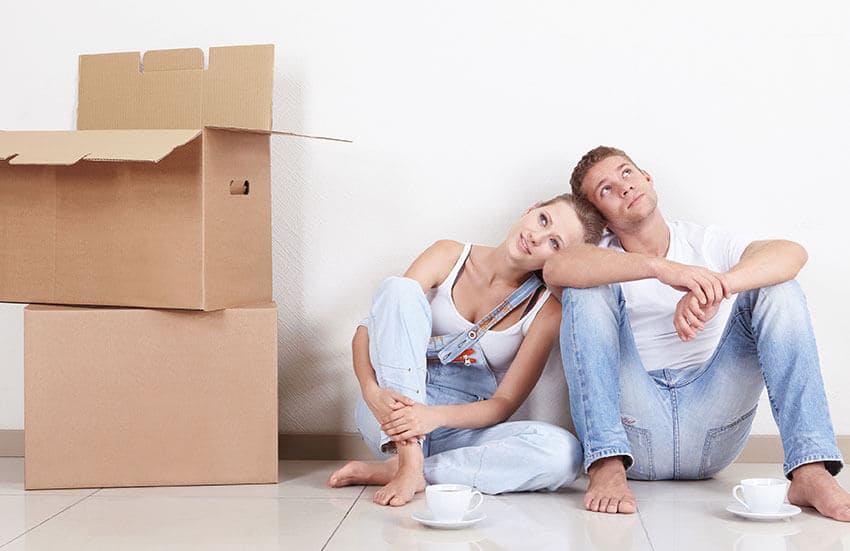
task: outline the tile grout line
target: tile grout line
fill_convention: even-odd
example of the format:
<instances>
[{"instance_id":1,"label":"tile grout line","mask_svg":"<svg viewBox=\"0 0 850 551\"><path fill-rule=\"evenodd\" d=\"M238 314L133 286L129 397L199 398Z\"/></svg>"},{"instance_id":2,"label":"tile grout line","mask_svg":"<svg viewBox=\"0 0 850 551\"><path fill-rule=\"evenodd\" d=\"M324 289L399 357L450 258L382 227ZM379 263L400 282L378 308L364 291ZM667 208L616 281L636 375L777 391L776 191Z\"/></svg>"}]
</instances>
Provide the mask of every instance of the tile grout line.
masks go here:
<instances>
[{"instance_id":1,"label":"tile grout line","mask_svg":"<svg viewBox=\"0 0 850 551\"><path fill-rule=\"evenodd\" d=\"M68 510L74 507L85 500L101 491L101 489L99 488L91 493L84 496L80 499L57 512L41 522L30 528L25 530L25 531L12 539L0 545L0 548L6 547L15 541L23 537L27 534Z\"/></svg>"},{"instance_id":2,"label":"tile grout line","mask_svg":"<svg viewBox=\"0 0 850 551\"><path fill-rule=\"evenodd\" d=\"M655 547L651 539L639 507L636 502L636 512L638 516L640 523L648 543L651 551L655 551Z\"/></svg>"},{"instance_id":3,"label":"tile grout line","mask_svg":"<svg viewBox=\"0 0 850 551\"><path fill-rule=\"evenodd\" d=\"M322 546L320 551L324 551L334 536L350 513L353 508L358 502L360 498L366 490L367 486L364 485L359 493L341 519L328 538Z\"/></svg>"}]
</instances>

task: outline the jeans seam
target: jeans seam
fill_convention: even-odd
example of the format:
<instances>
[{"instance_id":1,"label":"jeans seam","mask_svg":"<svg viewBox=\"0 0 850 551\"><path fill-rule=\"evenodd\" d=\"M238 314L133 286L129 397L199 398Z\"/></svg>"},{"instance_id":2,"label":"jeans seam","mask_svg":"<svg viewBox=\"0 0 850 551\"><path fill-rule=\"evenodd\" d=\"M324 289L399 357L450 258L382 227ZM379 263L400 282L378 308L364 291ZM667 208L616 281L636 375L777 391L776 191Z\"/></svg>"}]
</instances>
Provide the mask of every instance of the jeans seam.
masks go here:
<instances>
[{"instance_id":1,"label":"jeans seam","mask_svg":"<svg viewBox=\"0 0 850 551\"><path fill-rule=\"evenodd\" d=\"M673 475L674 479L678 478L680 471L680 440L679 427L678 410L677 393L676 388L670 387L669 389L671 401L671 414L673 437ZM667 373L665 369L665 377ZM668 386L669 384L669 377L668 379Z\"/></svg>"},{"instance_id":2,"label":"jeans seam","mask_svg":"<svg viewBox=\"0 0 850 551\"><path fill-rule=\"evenodd\" d=\"M708 431L704 445L700 467L698 474L698 478L705 478L706 469L706 462L711 449L716 437L737 427L742 423L753 417L757 410L758 404L757 404L738 419L729 424L714 428Z\"/></svg>"},{"instance_id":3,"label":"jeans seam","mask_svg":"<svg viewBox=\"0 0 850 551\"><path fill-rule=\"evenodd\" d=\"M575 323L575 302L571 293L568 293L569 303L569 312L571 327L569 334L572 341L573 357L573 365L577 372L578 377L575 378L580 386L578 390L583 410L583 414L585 429L585 434L583 435L582 448L587 450L591 432L589 425L590 415L588 414L590 410L583 382L583 374L580 361L578 361L579 357L579 352L576 340Z\"/></svg>"}]
</instances>

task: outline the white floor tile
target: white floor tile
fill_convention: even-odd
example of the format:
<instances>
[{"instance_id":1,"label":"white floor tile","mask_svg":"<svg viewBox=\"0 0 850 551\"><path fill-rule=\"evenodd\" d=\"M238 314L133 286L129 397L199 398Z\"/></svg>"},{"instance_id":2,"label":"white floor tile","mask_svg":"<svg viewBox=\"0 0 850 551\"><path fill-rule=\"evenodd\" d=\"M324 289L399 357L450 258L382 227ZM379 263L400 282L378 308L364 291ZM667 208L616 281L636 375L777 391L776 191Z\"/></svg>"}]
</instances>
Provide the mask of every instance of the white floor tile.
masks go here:
<instances>
[{"instance_id":1,"label":"white floor tile","mask_svg":"<svg viewBox=\"0 0 850 551\"><path fill-rule=\"evenodd\" d=\"M326 483L331 473L345 463L345 461L280 461L278 484L211 486L190 486L135 488L113 488L103 489L98 495L102 496L189 497L271 497L287 499L354 499L362 492L363 486L354 486L342 488L329 488Z\"/></svg>"},{"instance_id":2,"label":"white floor tile","mask_svg":"<svg viewBox=\"0 0 850 551\"><path fill-rule=\"evenodd\" d=\"M488 515L486 519L472 527L455 531L433 529L421 525L410 517L411 513L427 510L421 494L409 505L399 508L387 508L371 503L371 493L368 488L331 540L326 550L437 549L501 550L524 549L545 550L549 549L604 550L651 549L637 515L611 516L587 512L582 507L582 491L573 491L545 494L517 494L499 497L488 496L479 510Z\"/></svg>"},{"instance_id":3,"label":"white floor tile","mask_svg":"<svg viewBox=\"0 0 850 551\"><path fill-rule=\"evenodd\" d=\"M734 517L724 509L732 500L730 490L742 477L782 477L780 464L735 464L710 481L690 481L631 482L640 508L637 515L611 515L586 512L581 505L587 478L579 479L570 491L487 496L481 509L488 517L471 528L455 531L436 530L420 525L409 516L426 508L422 494L403 508L380 507L370 501L377 487L327 488L326 479L343 461L281 461L279 485L178 487L24 492L22 459L0 459L0 545L3 551L37 550L234 549L276 549L319 550L326 544L328 550L433 549L494 550L529 549L620 550L639 549L699 551L703 549L850 551L850 524L826 520L809 509L788 521L757 523ZM850 487L850 470L838 476L844 487Z\"/></svg>"},{"instance_id":4,"label":"white floor tile","mask_svg":"<svg viewBox=\"0 0 850 551\"><path fill-rule=\"evenodd\" d=\"M102 497L94 495L4 547L2 551L34 550L103 551L166 550L190 549L195 550L249 550L256 551L286 549L301 550L320 549L351 506L351 500L291 500L272 498L211 498L122 496Z\"/></svg>"},{"instance_id":5,"label":"white floor tile","mask_svg":"<svg viewBox=\"0 0 850 551\"><path fill-rule=\"evenodd\" d=\"M7 543L72 505L85 498L85 496L48 494L39 493L27 495L0 495L0 546Z\"/></svg>"},{"instance_id":6,"label":"white floor tile","mask_svg":"<svg viewBox=\"0 0 850 551\"><path fill-rule=\"evenodd\" d=\"M699 481L676 481L631 483L638 500L639 512L655 551L687 549L691 551L726 549L783 551L788 550L810 551L825 550L833 551L850 550L850 523L842 523L824 518L811 509L804 509L801 514L789 519L773 522L756 522L740 518L726 511L726 506L734 502L731 493L733 487L743 478L758 477L783 477L781 466L777 464L735 464L720 473L713 480ZM847 488L848 476L842 473L838 478Z\"/></svg>"}]
</instances>

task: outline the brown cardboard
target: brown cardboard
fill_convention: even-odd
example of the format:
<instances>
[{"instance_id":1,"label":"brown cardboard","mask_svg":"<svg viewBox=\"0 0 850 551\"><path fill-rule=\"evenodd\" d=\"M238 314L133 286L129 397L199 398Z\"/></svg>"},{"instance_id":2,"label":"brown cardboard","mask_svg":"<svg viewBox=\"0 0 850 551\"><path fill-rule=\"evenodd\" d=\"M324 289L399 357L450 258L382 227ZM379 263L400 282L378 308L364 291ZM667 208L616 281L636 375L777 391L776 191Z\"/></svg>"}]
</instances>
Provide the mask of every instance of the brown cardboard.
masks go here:
<instances>
[{"instance_id":1,"label":"brown cardboard","mask_svg":"<svg viewBox=\"0 0 850 551\"><path fill-rule=\"evenodd\" d=\"M95 132L52 133L41 142L45 148L19 149L33 164L15 165L16 157L0 165L0 300L13 302L128 306L211 310L271 300L271 227L270 154L268 135L209 128L195 131L117 130L108 132L117 137L137 137L136 146L121 148L119 139L102 142ZM105 161L82 160L66 167L65 162L80 154L65 146L70 135L87 138L89 155L109 159ZM160 162L118 161L131 154L152 159L173 148ZM18 143L34 142L31 133L13 133L25 139ZM231 189L242 190L248 181L248 195L233 195ZM35 164L35 156L54 164ZM0 135L0 149L9 142Z\"/></svg>"},{"instance_id":2,"label":"brown cardboard","mask_svg":"<svg viewBox=\"0 0 850 551\"><path fill-rule=\"evenodd\" d=\"M277 482L277 307L271 304L207 312L110 308L87 308L34 305L25 308L25 485L27 489L255 483Z\"/></svg>"},{"instance_id":3,"label":"brown cardboard","mask_svg":"<svg viewBox=\"0 0 850 551\"><path fill-rule=\"evenodd\" d=\"M78 132L0 132L0 301L84 305L104 305L211 310L272 300L270 150L273 67L273 45L210 48L209 69L203 68L203 53L200 49L156 51L128 53L80 56Z\"/></svg>"},{"instance_id":4,"label":"brown cardboard","mask_svg":"<svg viewBox=\"0 0 850 551\"><path fill-rule=\"evenodd\" d=\"M79 96L77 129L130 129L201 128L205 126L240 128L271 131L272 121L273 66L274 56L273 45L210 47L209 69L204 69L203 50L197 49L147 51L142 58L139 52L79 56Z\"/></svg>"}]
</instances>

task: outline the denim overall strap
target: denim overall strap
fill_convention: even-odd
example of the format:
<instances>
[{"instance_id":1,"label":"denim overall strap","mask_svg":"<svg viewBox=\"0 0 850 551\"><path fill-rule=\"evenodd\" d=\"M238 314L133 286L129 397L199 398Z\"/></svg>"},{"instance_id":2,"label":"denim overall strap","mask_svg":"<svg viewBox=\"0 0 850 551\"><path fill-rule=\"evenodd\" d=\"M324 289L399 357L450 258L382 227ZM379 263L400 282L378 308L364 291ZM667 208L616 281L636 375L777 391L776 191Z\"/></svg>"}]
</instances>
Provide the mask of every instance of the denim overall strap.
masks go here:
<instances>
[{"instance_id":1,"label":"denim overall strap","mask_svg":"<svg viewBox=\"0 0 850 551\"><path fill-rule=\"evenodd\" d=\"M441 363L445 365L451 362L476 343L490 328L501 320L536 291L544 283L533 273L529 278L506 299L486 315L467 332L458 334L439 351L438 356Z\"/></svg>"}]
</instances>

